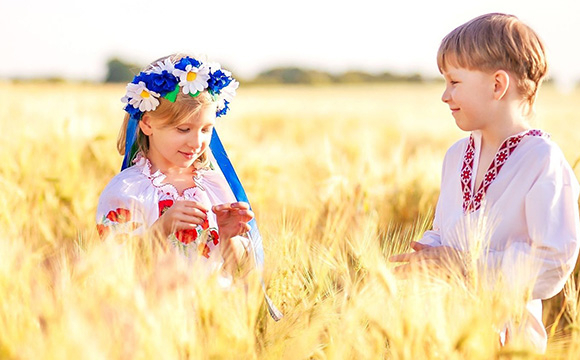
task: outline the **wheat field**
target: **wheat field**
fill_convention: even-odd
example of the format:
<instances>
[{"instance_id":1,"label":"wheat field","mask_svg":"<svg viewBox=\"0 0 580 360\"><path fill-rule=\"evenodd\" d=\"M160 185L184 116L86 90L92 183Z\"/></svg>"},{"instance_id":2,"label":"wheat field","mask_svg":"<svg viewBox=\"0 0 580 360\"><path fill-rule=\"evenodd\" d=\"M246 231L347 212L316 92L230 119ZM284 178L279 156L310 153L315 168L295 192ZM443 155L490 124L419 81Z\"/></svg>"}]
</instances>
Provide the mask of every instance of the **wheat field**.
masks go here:
<instances>
[{"instance_id":1,"label":"wheat field","mask_svg":"<svg viewBox=\"0 0 580 360\"><path fill-rule=\"evenodd\" d=\"M258 273L225 292L212 279L202 280L179 257L158 251L144 240L119 245L100 242L93 222L99 193L118 171L122 160L114 148L122 116L123 85L24 83L0 83L0 359L186 359L190 358L261 359L453 359L534 358L529 348L517 342L500 349L494 327L519 302L510 295L454 282L426 281L421 277L404 280L394 277L388 256L403 251L429 227L437 199L442 160L447 148L463 135L440 99L442 84L420 84L241 87L228 116L218 119L218 130L250 198L264 241L266 261L263 277L269 295L286 317L275 323L266 313ZM580 296L577 270L562 293L544 303L544 319L549 335L547 359L576 359L580 349ZM552 134L579 177L580 146L573 130L579 126L580 90L563 94L548 85L541 89L535 124Z\"/></svg>"}]
</instances>

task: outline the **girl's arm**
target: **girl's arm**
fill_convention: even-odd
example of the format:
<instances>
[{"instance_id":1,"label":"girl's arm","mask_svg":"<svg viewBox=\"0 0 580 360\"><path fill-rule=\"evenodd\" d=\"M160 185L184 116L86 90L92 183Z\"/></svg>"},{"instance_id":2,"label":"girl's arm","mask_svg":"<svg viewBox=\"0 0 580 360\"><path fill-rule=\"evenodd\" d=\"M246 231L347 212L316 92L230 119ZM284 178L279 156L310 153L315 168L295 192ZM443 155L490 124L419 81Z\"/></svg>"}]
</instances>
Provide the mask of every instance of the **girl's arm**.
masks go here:
<instances>
[{"instance_id":1,"label":"girl's arm","mask_svg":"<svg viewBox=\"0 0 580 360\"><path fill-rule=\"evenodd\" d=\"M104 191L99 200L96 217L97 230L101 240L112 239L120 242L125 240L129 237L143 235L146 231L146 224L141 206L130 198L121 196L115 193Z\"/></svg>"},{"instance_id":2,"label":"girl's arm","mask_svg":"<svg viewBox=\"0 0 580 360\"><path fill-rule=\"evenodd\" d=\"M234 202L236 203L221 204L213 206L212 210L216 215L221 246L222 255L224 259L224 267L228 273L233 274L240 272L244 274L250 270L254 264L250 261L253 257L249 239L241 236L251 230L248 224L254 217L253 213L249 208L249 204L242 202Z\"/></svg>"},{"instance_id":3,"label":"girl's arm","mask_svg":"<svg viewBox=\"0 0 580 360\"><path fill-rule=\"evenodd\" d=\"M183 230L194 229L198 226L203 224L207 219L207 213L210 209L199 202L188 200L180 200L172 203L172 204L153 224L150 230L152 234L162 239L166 239L177 230Z\"/></svg>"}]
</instances>

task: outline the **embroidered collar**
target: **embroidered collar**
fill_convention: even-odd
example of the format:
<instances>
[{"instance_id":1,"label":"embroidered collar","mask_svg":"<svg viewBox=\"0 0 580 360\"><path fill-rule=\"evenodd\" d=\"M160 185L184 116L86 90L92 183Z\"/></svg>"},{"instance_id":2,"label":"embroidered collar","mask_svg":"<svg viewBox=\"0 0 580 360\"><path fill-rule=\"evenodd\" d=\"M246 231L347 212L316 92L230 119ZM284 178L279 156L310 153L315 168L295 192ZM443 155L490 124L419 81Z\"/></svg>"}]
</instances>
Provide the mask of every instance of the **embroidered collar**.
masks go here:
<instances>
[{"instance_id":1,"label":"embroidered collar","mask_svg":"<svg viewBox=\"0 0 580 360\"><path fill-rule=\"evenodd\" d=\"M474 185L473 178L474 174L473 170L475 154L475 143L473 134L470 135L469 142L464 154L462 167L460 176L463 198L463 212L465 214L479 210L488 188L496 178L499 172L507 160L517 147L525 136L530 136L549 137L549 135L537 129L533 129L510 137L503 142L486 172L480 185L475 194L472 188Z\"/></svg>"},{"instance_id":2,"label":"embroidered collar","mask_svg":"<svg viewBox=\"0 0 580 360\"><path fill-rule=\"evenodd\" d=\"M139 153L134 161L134 165L138 167L141 171L141 173L149 179L154 187L155 187L160 191L170 196L174 199L179 199L188 198L194 195L198 188L199 190L205 191L204 187L201 184L201 182L205 169L197 169L193 175L193 180L196 185L183 190L182 194L180 194L176 187L170 183L164 183L166 176L159 169L152 174L151 171L152 165L149 159L141 153Z\"/></svg>"}]
</instances>

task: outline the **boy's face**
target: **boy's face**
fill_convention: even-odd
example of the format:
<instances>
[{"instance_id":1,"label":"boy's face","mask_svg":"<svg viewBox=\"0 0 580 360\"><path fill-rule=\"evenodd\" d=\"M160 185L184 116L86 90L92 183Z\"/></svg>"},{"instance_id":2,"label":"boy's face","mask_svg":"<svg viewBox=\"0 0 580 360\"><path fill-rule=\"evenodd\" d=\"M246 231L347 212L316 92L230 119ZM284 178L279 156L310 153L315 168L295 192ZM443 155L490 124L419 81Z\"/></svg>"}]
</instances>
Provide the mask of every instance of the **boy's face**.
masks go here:
<instances>
[{"instance_id":1,"label":"boy's face","mask_svg":"<svg viewBox=\"0 0 580 360\"><path fill-rule=\"evenodd\" d=\"M442 72L446 82L446 87L441 99L449 106L458 127L464 131L485 130L492 120L490 114L490 107L493 100L494 83L492 74L480 71L452 66L448 64Z\"/></svg>"}]
</instances>

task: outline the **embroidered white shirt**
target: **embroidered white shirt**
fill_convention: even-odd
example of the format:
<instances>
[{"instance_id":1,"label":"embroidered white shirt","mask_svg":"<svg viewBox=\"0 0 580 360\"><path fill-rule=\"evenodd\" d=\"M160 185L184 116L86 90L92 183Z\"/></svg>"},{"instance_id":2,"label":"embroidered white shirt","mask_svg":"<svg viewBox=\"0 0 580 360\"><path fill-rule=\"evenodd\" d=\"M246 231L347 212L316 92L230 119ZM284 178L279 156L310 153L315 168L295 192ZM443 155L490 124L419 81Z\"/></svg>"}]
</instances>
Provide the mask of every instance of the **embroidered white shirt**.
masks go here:
<instances>
[{"instance_id":1,"label":"embroidered white shirt","mask_svg":"<svg viewBox=\"0 0 580 360\"><path fill-rule=\"evenodd\" d=\"M135 159L135 164L119 173L110 181L101 194L97 209L96 219L98 232L102 238L116 238L121 243L126 237L143 235L163 213L168 208L176 201L183 200L190 200L202 203L211 209L212 205L237 202L220 170L198 170L198 175L194 178L196 186L186 189L180 194L174 186L163 182L166 176L159 171L151 174L151 164L147 158L140 155ZM179 231L169 236L168 241L192 262L201 262L211 272L221 268L223 261L220 251L220 241L216 216L212 211L208 211L207 222L189 231ZM249 246L249 239L239 236L245 247Z\"/></svg>"},{"instance_id":2,"label":"embroidered white shirt","mask_svg":"<svg viewBox=\"0 0 580 360\"><path fill-rule=\"evenodd\" d=\"M436 246L449 246L463 250L473 250L476 245L482 250L478 263L479 271L494 279L498 276L516 287L532 287L532 300L525 306L531 315L520 331L524 331L525 337L541 352L545 351L547 336L542 320L542 299L553 297L561 290L574 267L578 255L580 229L578 209L579 184L572 170L558 146L548 138L539 136L525 136L503 165L484 195L479 210L464 212L464 195L461 180L461 173L469 138L462 139L453 145L446 154L443 165L441 187L432 230L425 232L420 243ZM472 134L475 148L473 172L477 172L481 141L481 134L477 131ZM474 189L474 181L472 177L470 189Z\"/></svg>"}]
</instances>

